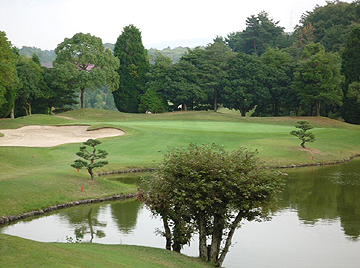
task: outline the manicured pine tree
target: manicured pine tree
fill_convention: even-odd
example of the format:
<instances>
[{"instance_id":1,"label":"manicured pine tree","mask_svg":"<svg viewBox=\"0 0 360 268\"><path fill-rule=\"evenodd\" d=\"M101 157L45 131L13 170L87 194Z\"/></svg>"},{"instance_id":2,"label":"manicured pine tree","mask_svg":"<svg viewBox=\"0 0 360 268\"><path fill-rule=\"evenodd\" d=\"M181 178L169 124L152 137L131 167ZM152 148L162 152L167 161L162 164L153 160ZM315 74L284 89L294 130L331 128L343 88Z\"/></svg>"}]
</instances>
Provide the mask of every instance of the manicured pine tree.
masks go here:
<instances>
[{"instance_id":1,"label":"manicured pine tree","mask_svg":"<svg viewBox=\"0 0 360 268\"><path fill-rule=\"evenodd\" d=\"M93 170L95 168L101 167L109 163L107 162L109 161L95 161L95 160L107 158L105 157L109 154L105 151L100 149L98 151L96 147L102 143L99 140L95 139L88 139L87 141L83 143L85 146L80 147L80 151L75 154L82 158L85 160L79 159L75 160L73 165L72 163L71 167L78 169L86 168L88 171L92 179L96 178L95 177ZM92 148L92 152L88 150L86 146L88 146Z\"/></svg>"}]
</instances>

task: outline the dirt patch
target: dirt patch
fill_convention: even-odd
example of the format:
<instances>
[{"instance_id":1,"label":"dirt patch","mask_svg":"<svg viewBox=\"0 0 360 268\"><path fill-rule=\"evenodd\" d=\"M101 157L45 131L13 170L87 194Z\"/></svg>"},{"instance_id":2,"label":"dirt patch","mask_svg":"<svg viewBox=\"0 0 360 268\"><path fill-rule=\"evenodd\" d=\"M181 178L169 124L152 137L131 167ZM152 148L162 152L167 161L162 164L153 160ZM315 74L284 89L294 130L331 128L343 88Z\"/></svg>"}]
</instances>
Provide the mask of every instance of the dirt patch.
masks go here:
<instances>
[{"instance_id":1,"label":"dirt patch","mask_svg":"<svg viewBox=\"0 0 360 268\"><path fill-rule=\"evenodd\" d=\"M84 142L89 139L119 136L125 134L125 132L121 130L113 128L105 128L89 131L87 130L89 126L84 125L72 126L41 126L36 125L32 126L27 126L17 129L2 129L1 132L6 136L0 137L0 146L10 146L33 147L51 147L63 144Z\"/></svg>"},{"instance_id":2,"label":"dirt patch","mask_svg":"<svg viewBox=\"0 0 360 268\"><path fill-rule=\"evenodd\" d=\"M317 149L313 148L298 148L299 151L303 151L307 152L312 155L325 155L325 153Z\"/></svg>"}]
</instances>

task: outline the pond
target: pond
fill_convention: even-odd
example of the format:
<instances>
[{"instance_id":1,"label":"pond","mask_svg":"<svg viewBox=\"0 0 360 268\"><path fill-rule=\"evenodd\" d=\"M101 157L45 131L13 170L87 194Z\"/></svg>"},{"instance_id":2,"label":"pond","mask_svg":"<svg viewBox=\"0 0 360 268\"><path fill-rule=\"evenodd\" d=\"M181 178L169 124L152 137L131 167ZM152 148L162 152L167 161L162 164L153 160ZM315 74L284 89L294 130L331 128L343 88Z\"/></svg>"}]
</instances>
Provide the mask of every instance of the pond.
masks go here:
<instances>
[{"instance_id":1,"label":"pond","mask_svg":"<svg viewBox=\"0 0 360 268\"><path fill-rule=\"evenodd\" d=\"M241 228L236 231L233 241L233 245L224 262L225 267L350 267L360 267L360 158L349 163L340 165L283 170L288 174L284 191L280 195L279 207L271 221L259 223L255 222L244 222ZM121 201L80 206L63 210L42 217L24 220L1 228L0 232L43 242L88 242L110 244L132 244L164 248L165 244L165 239L155 234L155 230L162 227L160 219L152 217L142 204L134 200ZM190 245L184 248L183 253L192 256L197 256L197 238Z\"/></svg>"}]
</instances>

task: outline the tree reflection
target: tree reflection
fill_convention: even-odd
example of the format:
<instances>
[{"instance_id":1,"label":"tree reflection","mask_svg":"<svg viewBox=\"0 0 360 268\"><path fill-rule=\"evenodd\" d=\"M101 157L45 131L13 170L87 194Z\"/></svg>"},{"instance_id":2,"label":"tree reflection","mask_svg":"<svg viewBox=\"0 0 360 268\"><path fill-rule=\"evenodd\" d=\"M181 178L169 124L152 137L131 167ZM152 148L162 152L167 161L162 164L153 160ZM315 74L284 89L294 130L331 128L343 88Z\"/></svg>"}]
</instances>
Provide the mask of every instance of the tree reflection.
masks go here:
<instances>
[{"instance_id":1,"label":"tree reflection","mask_svg":"<svg viewBox=\"0 0 360 268\"><path fill-rule=\"evenodd\" d=\"M83 207L73 210L68 211L61 213L63 217L64 216L68 218L69 222L76 226L74 233L76 241L79 242L83 240L86 235L90 236L89 242L91 243L93 241L94 237L101 238L105 237L106 235L102 228L106 227L106 223L98 221L98 218L100 210L100 205L89 206ZM72 242L72 238L68 238L67 241L71 240Z\"/></svg>"},{"instance_id":2,"label":"tree reflection","mask_svg":"<svg viewBox=\"0 0 360 268\"><path fill-rule=\"evenodd\" d=\"M135 227L137 223L137 218L139 210L142 206L142 203L138 202L135 200L129 200L121 202L112 204L111 205L111 211L114 219L117 225L119 230L125 234L128 234L132 232L132 231Z\"/></svg>"},{"instance_id":3,"label":"tree reflection","mask_svg":"<svg viewBox=\"0 0 360 268\"><path fill-rule=\"evenodd\" d=\"M340 218L342 228L346 236L353 240L357 240L360 235L360 187L359 160L355 160L347 164L312 168L304 168L288 171L289 174L284 191L281 195L282 202L280 204L280 208L295 208L298 212L298 218L306 224L314 224L320 220L335 220Z\"/></svg>"}]
</instances>

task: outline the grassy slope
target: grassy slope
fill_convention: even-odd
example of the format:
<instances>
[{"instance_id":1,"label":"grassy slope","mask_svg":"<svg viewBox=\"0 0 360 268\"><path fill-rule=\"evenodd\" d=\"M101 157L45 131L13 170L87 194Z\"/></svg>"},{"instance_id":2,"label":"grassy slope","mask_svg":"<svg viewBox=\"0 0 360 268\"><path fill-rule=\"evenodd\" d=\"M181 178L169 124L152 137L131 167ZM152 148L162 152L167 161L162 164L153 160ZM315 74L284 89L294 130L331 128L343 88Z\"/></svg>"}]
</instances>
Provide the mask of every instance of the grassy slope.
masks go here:
<instances>
[{"instance_id":1,"label":"grassy slope","mask_svg":"<svg viewBox=\"0 0 360 268\"><path fill-rule=\"evenodd\" d=\"M79 244L43 243L28 240L1 234L0 235L0 267L96 267L144 267L148 268L153 267L182 267L186 268L191 267L212 267L195 258L188 257L184 255L156 248L132 246L120 245Z\"/></svg>"}]
</instances>

